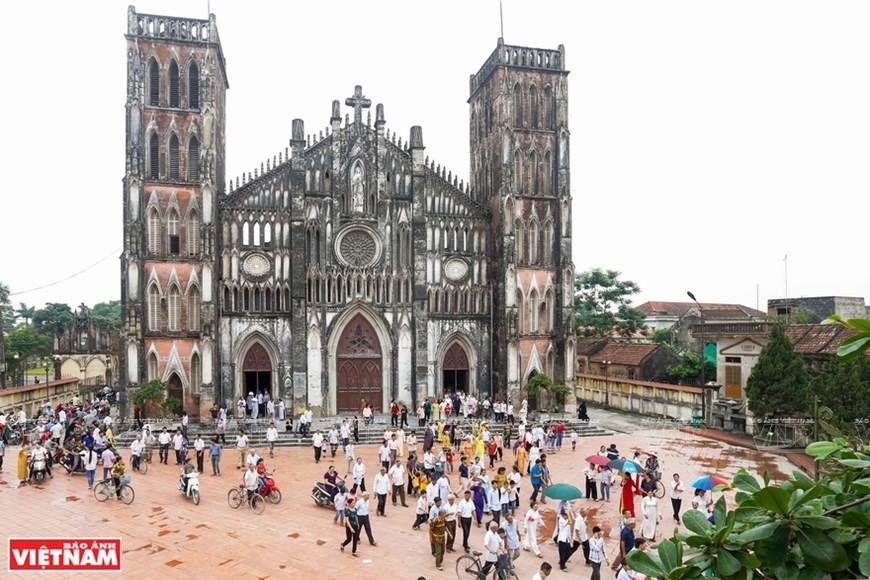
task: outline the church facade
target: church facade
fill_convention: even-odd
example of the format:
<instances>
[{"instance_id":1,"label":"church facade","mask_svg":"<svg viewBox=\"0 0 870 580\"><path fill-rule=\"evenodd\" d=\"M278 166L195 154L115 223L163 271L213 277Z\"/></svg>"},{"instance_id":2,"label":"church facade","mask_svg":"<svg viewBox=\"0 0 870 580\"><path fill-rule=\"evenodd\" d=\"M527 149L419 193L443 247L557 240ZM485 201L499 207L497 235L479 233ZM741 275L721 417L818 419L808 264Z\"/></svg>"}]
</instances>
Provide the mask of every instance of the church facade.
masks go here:
<instances>
[{"instance_id":1,"label":"church facade","mask_svg":"<svg viewBox=\"0 0 870 580\"><path fill-rule=\"evenodd\" d=\"M225 97L229 82L215 21L140 14L130 7L127 30L127 129L124 189L124 249L121 259L123 329L120 378L127 397L155 378L167 382L169 393L195 418L216 401L232 401L249 392L265 392L294 409L304 405L323 415L357 411L363 399L382 411L395 399L413 408L423 400L452 390L517 401L525 383L535 373L549 374L556 382L574 386L573 283L567 82L563 46L555 50L508 46L501 42L470 81L470 184L427 159L421 126L401 136L387 127L384 104L373 105L358 85L344 103L334 99L326 132L306 136L303 120L293 119L288 148L236 182L225 182Z\"/></svg>"}]
</instances>

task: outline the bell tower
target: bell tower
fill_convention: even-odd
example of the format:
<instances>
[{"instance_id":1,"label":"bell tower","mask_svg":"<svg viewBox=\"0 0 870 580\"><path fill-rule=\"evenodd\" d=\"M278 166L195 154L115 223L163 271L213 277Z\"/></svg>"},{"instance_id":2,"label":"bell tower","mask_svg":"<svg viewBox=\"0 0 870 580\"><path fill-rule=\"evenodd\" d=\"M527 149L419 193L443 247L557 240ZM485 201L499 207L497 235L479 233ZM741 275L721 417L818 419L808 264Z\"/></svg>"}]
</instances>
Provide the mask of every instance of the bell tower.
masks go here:
<instances>
[{"instance_id":1,"label":"bell tower","mask_svg":"<svg viewBox=\"0 0 870 580\"><path fill-rule=\"evenodd\" d=\"M506 45L500 38L497 47L470 81L470 138L472 191L478 192L479 200L491 207L493 254L501 258L490 262L493 291L493 372L494 390L507 395L515 403L522 398L524 385L533 374L543 373L552 376L554 383L574 387L573 264L571 254L571 208L568 117L568 76L563 45L556 50Z\"/></svg>"},{"instance_id":2,"label":"bell tower","mask_svg":"<svg viewBox=\"0 0 870 580\"><path fill-rule=\"evenodd\" d=\"M214 15L205 20L140 14L132 6L128 8L127 43L126 160L123 184L124 240L121 258L122 334L120 383L125 390L123 415L130 414L134 392L155 378L168 383L168 395L177 400L176 411L186 410L195 418L215 400L217 358L216 329L216 241L217 200L224 191L225 93L228 87L224 60Z\"/></svg>"}]
</instances>

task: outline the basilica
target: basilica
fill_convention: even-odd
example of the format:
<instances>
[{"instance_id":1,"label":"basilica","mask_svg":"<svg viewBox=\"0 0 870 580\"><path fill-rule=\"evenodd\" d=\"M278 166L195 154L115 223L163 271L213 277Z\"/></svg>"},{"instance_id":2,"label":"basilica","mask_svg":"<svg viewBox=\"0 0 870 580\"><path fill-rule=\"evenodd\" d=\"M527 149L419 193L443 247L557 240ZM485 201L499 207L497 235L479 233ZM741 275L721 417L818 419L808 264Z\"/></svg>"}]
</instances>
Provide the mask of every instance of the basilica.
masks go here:
<instances>
[{"instance_id":1,"label":"basilica","mask_svg":"<svg viewBox=\"0 0 870 580\"><path fill-rule=\"evenodd\" d=\"M374 104L350 78L347 98L323 102L328 130L306 135L304 120L293 119L287 148L234 182L225 178L225 131L228 72L213 14L206 20L142 14L129 7L127 29L126 166L124 176L124 233L121 271L123 328L120 379L128 397L154 378L166 382L169 394L195 418L220 399L231 403L247 393L267 393L293 410L305 405L321 416L359 410L363 398L380 412L396 399L412 408L423 399L457 391L517 403L529 378L538 372L552 376L556 384L574 385L573 292L567 74L564 48L545 49L506 45L500 39L469 82L469 131L471 150L468 184L428 159L422 126L393 130L386 124L388 104Z\"/></svg>"}]
</instances>

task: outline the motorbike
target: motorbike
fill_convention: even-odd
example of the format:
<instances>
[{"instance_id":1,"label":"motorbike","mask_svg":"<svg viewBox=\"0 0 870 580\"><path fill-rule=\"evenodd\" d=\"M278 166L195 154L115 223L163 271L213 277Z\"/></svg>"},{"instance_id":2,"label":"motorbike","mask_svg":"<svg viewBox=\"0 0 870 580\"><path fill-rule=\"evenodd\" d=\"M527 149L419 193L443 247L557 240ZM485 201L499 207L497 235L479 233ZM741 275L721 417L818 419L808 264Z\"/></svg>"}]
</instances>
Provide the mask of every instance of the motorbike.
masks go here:
<instances>
[{"instance_id":1,"label":"motorbike","mask_svg":"<svg viewBox=\"0 0 870 580\"><path fill-rule=\"evenodd\" d=\"M192 499L195 505L199 505L200 501L199 478L199 473L195 470L185 475L184 474L180 475L180 480L178 489L181 494ZM185 478L187 484L185 489Z\"/></svg>"},{"instance_id":2,"label":"motorbike","mask_svg":"<svg viewBox=\"0 0 870 580\"><path fill-rule=\"evenodd\" d=\"M32 461L31 468L31 477L35 479L37 483L41 483L44 479L47 474L46 461L45 459L38 459Z\"/></svg>"},{"instance_id":3,"label":"motorbike","mask_svg":"<svg viewBox=\"0 0 870 580\"><path fill-rule=\"evenodd\" d=\"M334 508L333 496L330 492L325 482L316 482L312 490L311 497L318 506L323 507L330 507ZM337 479L336 484L337 488L342 491L347 492L347 489L343 480Z\"/></svg>"},{"instance_id":4,"label":"motorbike","mask_svg":"<svg viewBox=\"0 0 870 580\"><path fill-rule=\"evenodd\" d=\"M260 495L268 499L271 503L276 504L280 503L283 495L275 483L273 477L267 474L264 478L264 484L260 491Z\"/></svg>"},{"instance_id":5,"label":"motorbike","mask_svg":"<svg viewBox=\"0 0 870 580\"><path fill-rule=\"evenodd\" d=\"M61 466L66 470L68 474L85 474L84 462L80 460L76 462L76 454L73 452L59 446L57 445L53 459L53 463Z\"/></svg>"}]
</instances>

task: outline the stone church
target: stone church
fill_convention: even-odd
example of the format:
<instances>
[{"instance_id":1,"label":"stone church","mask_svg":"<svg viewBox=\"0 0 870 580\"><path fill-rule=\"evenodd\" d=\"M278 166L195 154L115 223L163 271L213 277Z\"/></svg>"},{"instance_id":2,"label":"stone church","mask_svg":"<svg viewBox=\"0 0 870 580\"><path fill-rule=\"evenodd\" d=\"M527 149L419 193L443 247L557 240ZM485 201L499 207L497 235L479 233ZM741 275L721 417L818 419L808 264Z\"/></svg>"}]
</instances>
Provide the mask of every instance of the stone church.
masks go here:
<instances>
[{"instance_id":1,"label":"stone church","mask_svg":"<svg viewBox=\"0 0 870 580\"><path fill-rule=\"evenodd\" d=\"M358 85L344 101L332 100L327 130L306 135L302 119L293 119L288 148L234 182L225 180L225 128L228 76L214 15L207 20L140 14L130 7L127 26L126 165L124 179L124 247L121 262L123 328L120 378L129 396L152 379L161 379L194 418L221 398L231 402L247 392L266 392L295 409L304 404L323 415L354 411L364 398L381 411L394 399L412 406L450 390L517 401L527 380L536 373L549 374L556 382L574 386L573 293L567 75L564 50L507 46L500 40L469 83L470 184L428 160L421 126L402 133L388 129L384 104L373 105Z\"/></svg>"}]
</instances>

